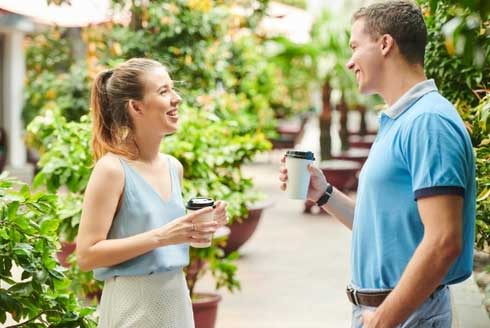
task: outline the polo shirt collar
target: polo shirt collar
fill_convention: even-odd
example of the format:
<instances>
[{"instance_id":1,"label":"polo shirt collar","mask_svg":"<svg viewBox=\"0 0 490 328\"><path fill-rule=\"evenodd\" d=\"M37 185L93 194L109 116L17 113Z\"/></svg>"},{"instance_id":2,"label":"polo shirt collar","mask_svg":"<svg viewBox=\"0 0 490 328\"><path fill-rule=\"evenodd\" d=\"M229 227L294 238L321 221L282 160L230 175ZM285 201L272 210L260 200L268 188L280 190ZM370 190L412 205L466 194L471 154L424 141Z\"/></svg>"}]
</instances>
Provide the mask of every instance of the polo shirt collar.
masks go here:
<instances>
[{"instance_id":1,"label":"polo shirt collar","mask_svg":"<svg viewBox=\"0 0 490 328\"><path fill-rule=\"evenodd\" d=\"M398 117L404 112L414 103L423 96L428 93L433 91L437 91L437 87L433 79L429 79L419 83L414 86L395 102L392 106L382 112L385 114L385 115L394 120Z\"/></svg>"}]
</instances>

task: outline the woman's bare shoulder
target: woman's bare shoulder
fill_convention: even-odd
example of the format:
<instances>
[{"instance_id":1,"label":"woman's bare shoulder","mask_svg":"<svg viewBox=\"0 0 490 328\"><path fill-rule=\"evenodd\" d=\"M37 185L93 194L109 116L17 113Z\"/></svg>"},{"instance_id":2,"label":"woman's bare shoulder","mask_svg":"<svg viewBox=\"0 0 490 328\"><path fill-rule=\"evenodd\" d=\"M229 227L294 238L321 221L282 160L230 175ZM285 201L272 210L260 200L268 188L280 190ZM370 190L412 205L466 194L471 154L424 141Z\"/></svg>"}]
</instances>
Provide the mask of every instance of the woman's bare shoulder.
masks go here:
<instances>
[{"instance_id":1,"label":"woman's bare shoulder","mask_svg":"<svg viewBox=\"0 0 490 328\"><path fill-rule=\"evenodd\" d=\"M107 153L97 161L94 167L93 175L104 180L111 180L114 182L124 181L124 172L121 163L120 158L116 155L111 153Z\"/></svg>"},{"instance_id":2,"label":"woman's bare shoulder","mask_svg":"<svg viewBox=\"0 0 490 328\"><path fill-rule=\"evenodd\" d=\"M162 156L162 158L170 158L171 161L176 164L179 169L182 169L183 167L181 163L177 158L173 156L168 154L160 153L160 156Z\"/></svg>"}]
</instances>

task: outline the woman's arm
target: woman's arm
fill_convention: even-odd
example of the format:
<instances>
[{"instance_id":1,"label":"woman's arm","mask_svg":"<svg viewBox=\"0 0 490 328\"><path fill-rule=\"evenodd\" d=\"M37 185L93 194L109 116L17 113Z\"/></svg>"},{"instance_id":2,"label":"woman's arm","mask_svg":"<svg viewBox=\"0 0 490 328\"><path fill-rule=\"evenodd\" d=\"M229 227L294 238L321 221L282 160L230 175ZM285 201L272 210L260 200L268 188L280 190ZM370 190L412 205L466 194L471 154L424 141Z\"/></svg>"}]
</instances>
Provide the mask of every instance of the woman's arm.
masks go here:
<instances>
[{"instance_id":1,"label":"woman's arm","mask_svg":"<svg viewBox=\"0 0 490 328\"><path fill-rule=\"evenodd\" d=\"M76 252L78 264L82 270L88 271L95 268L113 266L146 253L158 247L174 244L190 242L206 242L205 235L216 228L216 222L204 223L199 223L198 231L194 230L193 220L195 216L202 214L213 209L207 208L197 211L173 221L159 228L125 238L115 239L106 239L124 188L124 172L117 158L107 155L96 164L89 181L85 194L79 231L77 238L77 245Z\"/></svg>"}]
</instances>

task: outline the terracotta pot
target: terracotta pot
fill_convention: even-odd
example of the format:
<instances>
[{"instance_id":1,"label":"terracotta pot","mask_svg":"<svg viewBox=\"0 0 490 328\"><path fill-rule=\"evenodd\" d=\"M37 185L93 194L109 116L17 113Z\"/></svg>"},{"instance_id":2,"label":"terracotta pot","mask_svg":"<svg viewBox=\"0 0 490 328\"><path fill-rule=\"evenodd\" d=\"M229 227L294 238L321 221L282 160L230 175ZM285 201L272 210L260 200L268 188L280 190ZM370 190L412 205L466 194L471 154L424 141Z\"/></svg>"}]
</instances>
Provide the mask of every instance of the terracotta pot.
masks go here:
<instances>
[{"instance_id":1,"label":"terracotta pot","mask_svg":"<svg viewBox=\"0 0 490 328\"><path fill-rule=\"evenodd\" d=\"M241 222L235 221L230 226L230 234L227 241L224 251L226 255L232 252L237 250L250 239L257 227L262 214L264 209L271 207L273 203L269 201L264 202L260 202L248 207L249 212L246 218L242 218Z\"/></svg>"},{"instance_id":2,"label":"terracotta pot","mask_svg":"<svg viewBox=\"0 0 490 328\"><path fill-rule=\"evenodd\" d=\"M365 148L350 148L349 150L342 152L339 154L333 156L333 159L340 160L355 161L363 165L364 163L367 159L369 153L369 149Z\"/></svg>"},{"instance_id":3,"label":"terracotta pot","mask_svg":"<svg viewBox=\"0 0 490 328\"><path fill-rule=\"evenodd\" d=\"M376 136L371 135L367 135L365 136L350 136L349 139L349 143L351 147L356 148L371 148L372 145L376 137Z\"/></svg>"},{"instance_id":4,"label":"terracotta pot","mask_svg":"<svg viewBox=\"0 0 490 328\"><path fill-rule=\"evenodd\" d=\"M364 134L362 134L358 131L350 131L348 132L349 136L376 136L378 131L372 130L370 131L368 131Z\"/></svg>"},{"instance_id":5,"label":"terracotta pot","mask_svg":"<svg viewBox=\"0 0 490 328\"><path fill-rule=\"evenodd\" d=\"M88 293L86 296L87 300L92 301L92 300L96 300L97 302L97 304L99 304L101 299L102 294L102 290L97 290L99 291Z\"/></svg>"},{"instance_id":6,"label":"terracotta pot","mask_svg":"<svg viewBox=\"0 0 490 328\"><path fill-rule=\"evenodd\" d=\"M76 247L76 243L74 242L63 242L62 240L61 245L61 250L57 253L57 257L60 263L63 267L70 267L70 263L68 261L68 257L75 251Z\"/></svg>"},{"instance_id":7,"label":"terracotta pot","mask_svg":"<svg viewBox=\"0 0 490 328\"><path fill-rule=\"evenodd\" d=\"M290 149L294 148L295 144L295 140L294 136L288 135L281 135L277 138L271 139L270 142L272 143L273 149Z\"/></svg>"},{"instance_id":8,"label":"terracotta pot","mask_svg":"<svg viewBox=\"0 0 490 328\"><path fill-rule=\"evenodd\" d=\"M357 187L357 174L361 167L360 163L355 161L339 160L328 160L320 163L319 167L327 179L328 182L338 189L344 191L355 190ZM317 206L313 203L306 200L304 211L306 213L312 213L312 207ZM320 212L325 213L321 209Z\"/></svg>"},{"instance_id":9,"label":"terracotta pot","mask_svg":"<svg viewBox=\"0 0 490 328\"><path fill-rule=\"evenodd\" d=\"M294 147L302 137L304 131L304 127L307 121L307 116L302 117L304 118L285 120L278 122L277 131L280 137L270 140L272 144L274 149L290 149Z\"/></svg>"},{"instance_id":10,"label":"terracotta pot","mask_svg":"<svg viewBox=\"0 0 490 328\"><path fill-rule=\"evenodd\" d=\"M218 304L221 300L221 296L217 294L205 293L196 293L192 302L193 313L194 313L195 328L214 328L216 321Z\"/></svg>"},{"instance_id":11,"label":"terracotta pot","mask_svg":"<svg viewBox=\"0 0 490 328\"><path fill-rule=\"evenodd\" d=\"M0 127L0 172L3 172L4 169L6 164L7 158L7 134L4 128Z\"/></svg>"}]
</instances>

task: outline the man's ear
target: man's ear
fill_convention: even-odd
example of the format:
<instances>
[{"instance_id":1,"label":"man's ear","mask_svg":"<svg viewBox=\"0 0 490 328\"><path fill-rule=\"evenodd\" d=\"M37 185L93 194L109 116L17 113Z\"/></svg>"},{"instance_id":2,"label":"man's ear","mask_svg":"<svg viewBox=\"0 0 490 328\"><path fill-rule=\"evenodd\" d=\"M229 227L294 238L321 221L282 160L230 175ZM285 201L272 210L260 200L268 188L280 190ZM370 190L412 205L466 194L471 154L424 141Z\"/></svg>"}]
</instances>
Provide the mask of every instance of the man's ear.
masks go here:
<instances>
[{"instance_id":1,"label":"man's ear","mask_svg":"<svg viewBox=\"0 0 490 328\"><path fill-rule=\"evenodd\" d=\"M381 43L380 45L383 56L387 56L394 47L395 46L395 42L394 38L390 35L388 34L384 34L381 38Z\"/></svg>"},{"instance_id":2,"label":"man's ear","mask_svg":"<svg viewBox=\"0 0 490 328\"><path fill-rule=\"evenodd\" d=\"M128 107L129 111L132 115L138 116L142 114L143 113L142 109L142 105L141 102L131 99L130 99L128 103Z\"/></svg>"}]
</instances>

